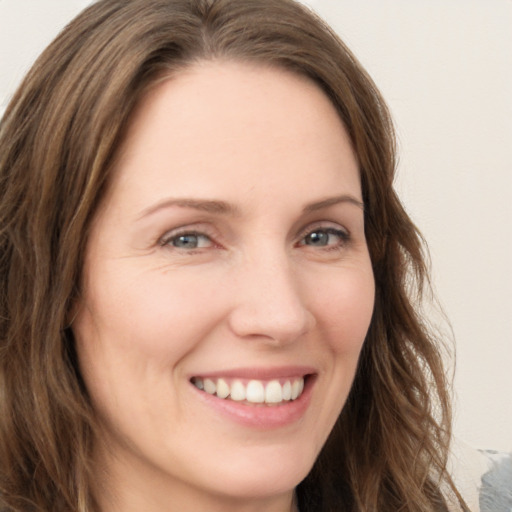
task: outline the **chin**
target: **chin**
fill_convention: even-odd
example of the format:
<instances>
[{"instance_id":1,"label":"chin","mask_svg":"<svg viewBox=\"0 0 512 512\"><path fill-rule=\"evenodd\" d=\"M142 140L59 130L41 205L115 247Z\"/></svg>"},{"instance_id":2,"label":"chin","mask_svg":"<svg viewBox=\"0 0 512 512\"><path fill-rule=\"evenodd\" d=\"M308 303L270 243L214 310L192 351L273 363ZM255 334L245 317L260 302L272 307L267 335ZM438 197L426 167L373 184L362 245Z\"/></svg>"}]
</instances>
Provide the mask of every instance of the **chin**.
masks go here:
<instances>
[{"instance_id":1,"label":"chin","mask_svg":"<svg viewBox=\"0 0 512 512\"><path fill-rule=\"evenodd\" d=\"M230 495L234 498L264 498L289 493L307 476L315 461L315 457L301 452L299 447L292 450L283 450L276 446L258 450L258 454L248 458L241 455L228 466L218 465L213 473L214 479L209 483L220 493Z\"/></svg>"}]
</instances>

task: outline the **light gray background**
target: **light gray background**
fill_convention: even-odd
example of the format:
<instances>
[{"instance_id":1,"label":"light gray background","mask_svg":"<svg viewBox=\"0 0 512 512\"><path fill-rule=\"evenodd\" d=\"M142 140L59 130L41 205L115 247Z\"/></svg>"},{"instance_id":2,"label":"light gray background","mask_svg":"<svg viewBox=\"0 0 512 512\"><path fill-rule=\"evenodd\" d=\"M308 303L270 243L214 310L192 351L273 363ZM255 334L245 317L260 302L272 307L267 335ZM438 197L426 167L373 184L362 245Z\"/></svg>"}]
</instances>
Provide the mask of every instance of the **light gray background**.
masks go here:
<instances>
[{"instance_id":1,"label":"light gray background","mask_svg":"<svg viewBox=\"0 0 512 512\"><path fill-rule=\"evenodd\" d=\"M401 156L397 186L408 210L428 240L432 255L434 283L440 300L452 323L457 344L456 403L456 435L475 446L512 451L512 209L512 0L303 0L328 20L356 54L380 87L391 108L396 122ZM0 115L23 74L40 51L77 12L90 2L83 0L0 0Z\"/></svg>"}]
</instances>

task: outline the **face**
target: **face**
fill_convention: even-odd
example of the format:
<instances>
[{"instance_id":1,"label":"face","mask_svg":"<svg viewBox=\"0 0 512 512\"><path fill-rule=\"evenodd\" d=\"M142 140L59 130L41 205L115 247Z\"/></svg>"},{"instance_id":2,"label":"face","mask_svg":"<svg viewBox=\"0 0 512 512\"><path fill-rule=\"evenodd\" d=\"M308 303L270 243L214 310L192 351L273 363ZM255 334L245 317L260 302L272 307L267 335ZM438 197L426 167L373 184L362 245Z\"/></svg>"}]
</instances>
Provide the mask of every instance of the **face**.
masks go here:
<instances>
[{"instance_id":1,"label":"face","mask_svg":"<svg viewBox=\"0 0 512 512\"><path fill-rule=\"evenodd\" d=\"M93 222L83 272L83 295L74 327L81 371L104 431L103 446L97 450L98 463L106 465L109 485L121 502L129 489L131 503L137 503L137 492L147 500L137 510L151 510L148 495L156 510L169 510L161 504L171 496L178 510L198 510L217 499L227 511L230 504L255 502L284 503L311 468L347 398L373 310L374 282L365 238L361 189L357 163L345 130L329 100L313 82L285 71L230 62L203 62L152 88L137 110L122 149L111 187Z\"/></svg>"}]
</instances>

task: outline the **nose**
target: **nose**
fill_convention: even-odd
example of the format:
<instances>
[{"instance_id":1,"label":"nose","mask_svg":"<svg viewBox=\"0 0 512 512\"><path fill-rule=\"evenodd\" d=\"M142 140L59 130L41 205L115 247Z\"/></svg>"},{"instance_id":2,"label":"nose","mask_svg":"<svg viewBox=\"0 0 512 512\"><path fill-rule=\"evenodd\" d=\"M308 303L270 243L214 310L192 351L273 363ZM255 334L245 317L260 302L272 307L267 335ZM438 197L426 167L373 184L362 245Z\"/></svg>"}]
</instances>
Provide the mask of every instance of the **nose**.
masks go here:
<instances>
[{"instance_id":1,"label":"nose","mask_svg":"<svg viewBox=\"0 0 512 512\"><path fill-rule=\"evenodd\" d=\"M246 338L263 339L275 345L290 344L312 329L316 322L314 315L308 309L298 274L293 269L285 256L280 257L261 257L246 263L239 268L235 282L236 290L235 295L235 303L229 318L230 327L237 336Z\"/></svg>"}]
</instances>

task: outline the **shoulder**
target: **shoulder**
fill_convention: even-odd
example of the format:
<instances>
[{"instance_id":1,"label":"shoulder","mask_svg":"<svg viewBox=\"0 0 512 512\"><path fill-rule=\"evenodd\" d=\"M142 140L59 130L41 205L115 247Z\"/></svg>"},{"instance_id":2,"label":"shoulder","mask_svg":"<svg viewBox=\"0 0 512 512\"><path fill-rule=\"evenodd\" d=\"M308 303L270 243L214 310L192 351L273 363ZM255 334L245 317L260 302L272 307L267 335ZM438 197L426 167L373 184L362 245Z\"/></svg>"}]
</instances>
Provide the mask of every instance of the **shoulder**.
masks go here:
<instances>
[{"instance_id":1,"label":"shoulder","mask_svg":"<svg viewBox=\"0 0 512 512\"><path fill-rule=\"evenodd\" d=\"M479 500L480 512L512 512L512 453L501 453L493 451L481 451L482 456L486 458L488 462L488 469L481 475L481 479L479 493Z\"/></svg>"},{"instance_id":2,"label":"shoulder","mask_svg":"<svg viewBox=\"0 0 512 512\"><path fill-rule=\"evenodd\" d=\"M457 440L454 444L451 456L449 470L458 489L472 512L512 512L512 453L501 453L489 450L477 450Z\"/></svg>"}]
</instances>

